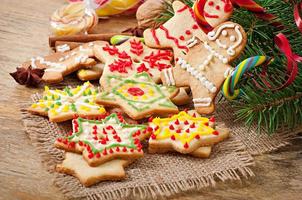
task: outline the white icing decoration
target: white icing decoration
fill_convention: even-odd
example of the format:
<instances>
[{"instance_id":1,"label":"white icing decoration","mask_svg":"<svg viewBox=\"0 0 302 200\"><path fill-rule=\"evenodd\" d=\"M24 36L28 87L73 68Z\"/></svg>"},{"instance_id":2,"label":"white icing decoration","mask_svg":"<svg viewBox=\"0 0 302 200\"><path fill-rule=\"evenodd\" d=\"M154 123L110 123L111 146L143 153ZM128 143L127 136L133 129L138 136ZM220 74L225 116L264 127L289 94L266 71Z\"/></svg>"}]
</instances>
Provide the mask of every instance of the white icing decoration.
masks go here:
<instances>
[{"instance_id":1,"label":"white icing decoration","mask_svg":"<svg viewBox=\"0 0 302 200\"><path fill-rule=\"evenodd\" d=\"M70 46L66 44L62 45L60 45L56 47L58 52L65 52L70 50Z\"/></svg>"},{"instance_id":2,"label":"white icing decoration","mask_svg":"<svg viewBox=\"0 0 302 200\"><path fill-rule=\"evenodd\" d=\"M36 64L35 64L37 60L40 64L48 66L50 68L46 68L45 71L55 71L62 72L66 70L66 66L62 64L53 62L47 61L43 58L41 57L37 57L35 58L31 58L31 64L32 68L38 68Z\"/></svg>"},{"instance_id":3,"label":"white icing decoration","mask_svg":"<svg viewBox=\"0 0 302 200\"><path fill-rule=\"evenodd\" d=\"M211 45L210 47L206 41L204 44L204 46L208 51L212 53L212 55L213 55L223 62L225 65L228 61L228 59L222 55L217 52L213 49L212 49Z\"/></svg>"},{"instance_id":4,"label":"white icing decoration","mask_svg":"<svg viewBox=\"0 0 302 200\"><path fill-rule=\"evenodd\" d=\"M232 35L230 38L230 41L233 42L236 40L236 37Z\"/></svg>"},{"instance_id":5,"label":"white icing decoration","mask_svg":"<svg viewBox=\"0 0 302 200\"><path fill-rule=\"evenodd\" d=\"M189 64L183 59L179 57L177 63L180 64L181 68L186 69L190 74L201 82L204 87L208 89L211 93L215 93L217 90L217 89L213 83L208 80L205 76L201 74Z\"/></svg>"},{"instance_id":6,"label":"white icing decoration","mask_svg":"<svg viewBox=\"0 0 302 200\"><path fill-rule=\"evenodd\" d=\"M194 37L196 36L193 37L186 42L186 46L189 48L193 47L194 46L198 43L198 40Z\"/></svg>"},{"instance_id":7,"label":"white icing decoration","mask_svg":"<svg viewBox=\"0 0 302 200\"><path fill-rule=\"evenodd\" d=\"M197 98L193 99L194 106L197 107L206 107L210 106L210 105L212 101L213 100L209 97L205 97L207 98Z\"/></svg>"},{"instance_id":8,"label":"white icing decoration","mask_svg":"<svg viewBox=\"0 0 302 200\"><path fill-rule=\"evenodd\" d=\"M163 71L165 78L166 81L168 86L175 85L175 82L172 71L172 68L170 68L163 70Z\"/></svg>"},{"instance_id":9,"label":"white icing decoration","mask_svg":"<svg viewBox=\"0 0 302 200\"><path fill-rule=\"evenodd\" d=\"M233 69L230 67L228 67L224 73L224 77L226 78L231 74Z\"/></svg>"},{"instance_id":10,"label":"white icing decoration","mask_svg":"<svg viewBox=\"0 0 302 200\"><path fill-rule=\"evenodd\" d=\"M227 36L228 34L229 33L225 30L223 30L222 33L223 36Z\"/></svg>"}]
</instances>

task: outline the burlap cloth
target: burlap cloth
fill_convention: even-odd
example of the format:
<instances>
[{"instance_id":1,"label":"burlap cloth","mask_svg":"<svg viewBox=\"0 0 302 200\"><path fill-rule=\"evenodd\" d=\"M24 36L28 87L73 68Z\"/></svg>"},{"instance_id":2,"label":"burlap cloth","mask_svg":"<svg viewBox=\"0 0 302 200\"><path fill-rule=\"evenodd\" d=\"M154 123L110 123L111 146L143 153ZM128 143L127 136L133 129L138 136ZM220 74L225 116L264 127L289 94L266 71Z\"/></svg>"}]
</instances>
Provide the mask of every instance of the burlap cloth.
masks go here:
<instances>
[{"instance_id":1,"label":"burlap cloth","mask_svg":"<svg viewBox=\"0 0 302 200\"><path fill-rule=\"evenodd\" d=\"M290 139L296 135L295 131L284 132L270 136L263 134L259 134L254 126L249 129L239 122L234 122L234 118L232 109L227 102L222 102L217 105L216 117L218 122L223 122L231 129L232 135L229 139L215 146L209 159L200 159L175 153L165 154L151 154L145 153L145 156L126 168L127 178L122 181L109 181L100 183L92 187L87 188L81 185L76 178L68 175L60 174L54 171L55 165L63 160L63 151L57 149L53 147L53 142L70 128L70 123L57 124L49 122L46 118L29 114L23 109L21 109L25 128L32 143L37 149L40 154L45 165L50 172L54 174L54 182L65 195L71 199L128 199L132 198L141 199L149 199L170 196L185 191L199 190L204 187L215 185L215 181L221 181L238 180L243 177L248 177L254 175L250 167L254 164L252 155L256 155L274 150L289 143ZM37 100L38 95L32 96L33 101ZM30 102L28 102L21 107L28 106ZM144 152L148 152L145 147Z\"/></svg>"}]
</instances>

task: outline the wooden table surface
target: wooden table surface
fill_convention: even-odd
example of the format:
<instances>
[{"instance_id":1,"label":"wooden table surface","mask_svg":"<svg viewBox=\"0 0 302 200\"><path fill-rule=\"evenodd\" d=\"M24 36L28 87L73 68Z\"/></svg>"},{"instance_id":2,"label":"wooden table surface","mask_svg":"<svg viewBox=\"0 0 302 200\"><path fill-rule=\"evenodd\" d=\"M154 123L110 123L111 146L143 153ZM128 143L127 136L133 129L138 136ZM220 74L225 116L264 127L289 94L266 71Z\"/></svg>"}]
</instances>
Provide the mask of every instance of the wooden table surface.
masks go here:
<instances>
[{"instance_id":1,"label":"wooden table surface","mask_svg":"<svg viewBox=\"0 0 302 200\"><path fill-rule=\"evenodd\" d=\"M0 152L0 199L11 200L60 200L65 199L60 192L52 183L52 175L45 170L37 152L30 142L24 131L19 110L19 102L28 100L31 94L39 90L26 88L15 83L8 73L14 71L19 64L35 55L43 55L49 52L48 45L49 21L49 17L54 10L65 2L63 0L1 0L0 11L0 64L2 71L0 75ZM218 184L216 188L207 188L200 192L185 194L180 194L172 198L173 199L230 199L281 199L293 200L301 199L302 193L302 142L301 137L293 141L293 145L289 146L271 154L256 157L256 165L254 169L256 176L247 180L232 182ZM127 23L117 20L113 20L115 25L115 30L107 25L108 20L104 20L104 26L100 26L103 32L118 31L123 29L129 25L133 24L133 20Z\"/></svg>"}]
</instances>

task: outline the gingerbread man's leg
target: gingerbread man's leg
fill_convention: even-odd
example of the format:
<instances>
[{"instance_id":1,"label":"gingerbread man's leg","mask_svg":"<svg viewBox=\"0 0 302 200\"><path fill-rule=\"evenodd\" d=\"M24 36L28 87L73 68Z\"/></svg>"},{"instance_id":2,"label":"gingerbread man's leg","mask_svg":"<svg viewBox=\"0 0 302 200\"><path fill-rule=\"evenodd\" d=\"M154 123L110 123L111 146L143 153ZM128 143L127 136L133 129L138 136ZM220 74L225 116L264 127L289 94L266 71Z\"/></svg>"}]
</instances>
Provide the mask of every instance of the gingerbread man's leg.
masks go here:
<instances>
[{"instance_id":1,"label":"gingerbread man's leg","mask_svg":"<svg viewBox=\"0 0 302 200\"><path fill-rule=\"evenodd\" d=\"M215 109L213 100L215 99L215 94L210 92L209 91L208 89L201 84L200 85L200 81L194 78L190 78L190 86L193 98L193 101L195 109L199 114L211 114L214 110Z\"/></svg>"},{"instance_id":2,"label":"gingerbread man's leg","mask_svg":"<svg viewBox=\"0 0 302 200\"><path fill-rule=\"evenodd\" d=\"M162 70L161 75L161 79L164 85L168 85L171 86L173 85L179 87L185 87L190 85L189 80L190 74L178 66L177 66L175 67L174 67Z\"/></svg>"}]
</instances>

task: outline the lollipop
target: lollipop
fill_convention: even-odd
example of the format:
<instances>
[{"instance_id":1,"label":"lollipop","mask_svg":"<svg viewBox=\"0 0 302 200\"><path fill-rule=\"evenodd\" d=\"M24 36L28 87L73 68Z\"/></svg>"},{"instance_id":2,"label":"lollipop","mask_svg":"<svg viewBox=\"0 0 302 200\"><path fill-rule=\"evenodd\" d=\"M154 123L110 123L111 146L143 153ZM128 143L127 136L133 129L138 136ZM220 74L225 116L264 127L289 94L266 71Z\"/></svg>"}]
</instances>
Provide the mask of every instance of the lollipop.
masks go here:
<instances>
[{"instance_id":1,"label":"lollipop","mask_svg":"<svg viewBox=\"0 0 302 200\"><path fill-rule=\"evenodd\" d=\"M224 83L222 88L222 92L225 97L230 100L236 99L240 94L241 90L239 89L235 89L236 85L239 81L242 76L247 72L251 70L255 67L260 65L271 61L271 58L264 56L253 56L255 57L251 57L244 60L239 64L238 64L234 70L226 79Z\"/></svg>"},{"instance_id":2,"label":"lollipop","mask_svg":"<svg viewBox=\"0 0 302 200\"><path fill-rule=\"evenodd\" d=\"M67 35L72 35L80 33L84 33L90 31L98 22L98 18L94 10L92 9L87 8L85 4L82 2L77 2L75 3L71 3L60 8L56 10L53 14L50 19L50 23L52 31L56 36Z\"/></svg>"}]
</instances>

